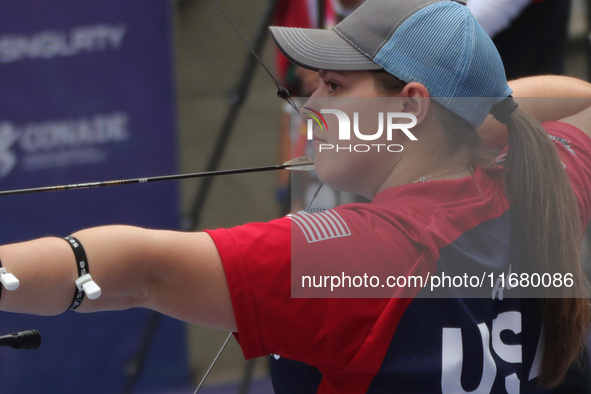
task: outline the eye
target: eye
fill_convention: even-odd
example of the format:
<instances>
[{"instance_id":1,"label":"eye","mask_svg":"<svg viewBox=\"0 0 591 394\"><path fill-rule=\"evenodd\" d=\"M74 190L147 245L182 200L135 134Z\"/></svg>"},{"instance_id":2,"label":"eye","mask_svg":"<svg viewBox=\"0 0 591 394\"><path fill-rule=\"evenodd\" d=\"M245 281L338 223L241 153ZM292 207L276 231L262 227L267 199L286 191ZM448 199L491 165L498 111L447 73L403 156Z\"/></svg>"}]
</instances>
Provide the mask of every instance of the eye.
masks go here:
<instances>
[{"instance_id":1,"label":"eye","mask_svg":"<svg viewBox=\"0 0 591 394\"><path fill-rule=\"evenodd\" d=\"M326 81L324 82L328 89L329 94L330 93L334 93L339 87L340 86L336 83L332 81Z\"/></svg>"}]
</instances>

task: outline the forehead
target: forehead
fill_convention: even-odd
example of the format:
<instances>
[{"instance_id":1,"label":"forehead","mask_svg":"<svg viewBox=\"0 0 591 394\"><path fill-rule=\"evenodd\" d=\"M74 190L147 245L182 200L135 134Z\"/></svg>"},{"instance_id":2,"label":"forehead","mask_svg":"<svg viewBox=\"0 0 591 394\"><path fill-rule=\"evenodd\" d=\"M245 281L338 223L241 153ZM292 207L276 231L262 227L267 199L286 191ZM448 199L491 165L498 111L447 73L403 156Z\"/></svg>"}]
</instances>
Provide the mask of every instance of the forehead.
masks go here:
<instances>
[{"instance_id":1,"label":"forehead","mask_svg":"<svg viewBox=\"0 0 591 394\"><path fill-rule=\"evenodd\" d=\"M319 70L318 72L321 77L323 77L331 75L345 75L345 72L340 71L326 70Z\"/></svg>"},{"instance_id":2,"label":"forehead","mask_svg":"<svg viewBox=\"0 0 591 394\"><path fill-rule=\"evenodd\" d=\"M347 71L327 70L319 70L318 72L320 76L320 77L325 78L330 77L353 78L361 76L365 74L370 74L366 71Z\"/></svg>"},{"instance_id":3,"label":"forehead","mask_svg":"<svg viewBox=\"0 0 591 394\"><path fill-rule=\"evenodd\" d=\"M352 82L358 82L370 79L373 80L373 76L371 72L367 71L347 71L325 70L320 70L318 71L320 78L326 79L335 78L341 80L346 80Z\"/></svg>"}]
</instances>

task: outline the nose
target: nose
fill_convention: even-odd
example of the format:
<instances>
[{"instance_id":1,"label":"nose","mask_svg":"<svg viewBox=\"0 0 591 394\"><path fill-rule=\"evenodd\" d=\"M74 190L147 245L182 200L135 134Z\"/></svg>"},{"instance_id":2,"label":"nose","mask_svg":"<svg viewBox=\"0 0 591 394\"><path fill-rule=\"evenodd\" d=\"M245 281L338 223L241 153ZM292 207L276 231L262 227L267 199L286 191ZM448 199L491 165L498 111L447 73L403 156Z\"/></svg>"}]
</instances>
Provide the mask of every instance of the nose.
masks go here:
<instances>
[{"instance_id":1,"label":"nose","mask_svg":"<svg viewBox=\"0 0 591 394\"><path fill-rule=\"evenodd\" d=\"M300 116L305 120L311 118L307 113L311 111L321 112L320 111L320 106L318 98L311 96L300 109Z\"/></svg>"}]
</instances>

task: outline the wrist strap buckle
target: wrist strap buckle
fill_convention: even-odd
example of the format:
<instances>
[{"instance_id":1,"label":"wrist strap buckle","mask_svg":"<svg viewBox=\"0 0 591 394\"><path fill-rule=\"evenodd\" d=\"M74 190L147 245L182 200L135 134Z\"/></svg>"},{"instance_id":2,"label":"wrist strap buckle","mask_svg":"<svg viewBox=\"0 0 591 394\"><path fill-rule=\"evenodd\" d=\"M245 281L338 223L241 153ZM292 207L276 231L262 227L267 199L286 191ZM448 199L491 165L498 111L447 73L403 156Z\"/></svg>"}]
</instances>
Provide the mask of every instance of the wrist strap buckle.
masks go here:
<instances>
[{"instance_id":1,"label":"wrist strap buckle","mask_svg":"<svg viewBox=\"0 0 591 394\"><path fill-rule=\"evenodd\" d=\"M20 283L18 279L12 274L7 272L6 268L2 267L0 269L0 283L9 291L13 291L17 289L19 287Z\"/></svg>"}]
</instances>

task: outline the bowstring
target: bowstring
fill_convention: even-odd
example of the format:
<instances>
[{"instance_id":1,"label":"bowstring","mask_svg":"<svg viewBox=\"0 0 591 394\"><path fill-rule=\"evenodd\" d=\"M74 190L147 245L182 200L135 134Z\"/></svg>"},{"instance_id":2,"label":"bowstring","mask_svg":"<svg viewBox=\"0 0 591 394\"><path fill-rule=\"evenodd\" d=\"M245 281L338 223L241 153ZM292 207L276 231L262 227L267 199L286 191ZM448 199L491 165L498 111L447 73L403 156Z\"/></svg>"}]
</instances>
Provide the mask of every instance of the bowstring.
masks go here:
<instances>
[{"instance_id":1,"label":"bowstring","mask_svg":"<svg viewBox=\"0 0 591 394\"><path fill-rule=\"evenodd\" d=\"M293 99L289 90L282 85L275 77L260 58L256 52L248 42L237 27L233 22L228 15L216 0L212 0L242 40L247 46L252 54L258 62L264 69L274 82L278 90L276 95L280 98L283 99L299 114L299 110Z\"/></svg>"},{"instance_id":2,"label":"bowstring","mask_svg":"<svg viewBox=\"0 0 591 394\"><path fill-rule=\"evenodd\" d=\"M321 182L319 186L315 192L311 200L307 206L306 209L306 211L310 210L312 207L313 203L315 200L320 191L324 185L325 184Z\"/></svg>"},{"instance_id":3,"label":"bowstring","mask_svg":"<svg viewBox=\"0 0 591 394\"><path fill-rule=\"evenodd\" d=\"M204 382L208 376L214 365L220 356L233 334L231 333L230 333L221 347L213 361L206 372L196 389L194 393L195 394L197 394Z\"/></svg>"},{"instance_id":4,"label":"bowstring","mask_svg":"<svg viewBox=\"0 0 591 394\"><path fill-rule=\"evenodd\" d=\"M256 52L244 37L240 31L228 15L216 0L212 0L242 40L247 46L254 57L272 79L278 89L277 94L278 97L285 100L298 114L299 110L293 99L289 90L282 85L275 77L260 58ZM197 394L215 364L232 336L231 332L223 344L193 394ZM314 196L313 201L320 189L320 187Z\"/></svg>"},{"instance_id":5,"label":"bowstring","mask_svg":"<svg viewBox=\"0 0 591 394\"><path fill-rule=\"evenodd\" d=\"M194 393L197 394L204 382L208 376L214 365L217 361L233 334L230 333L223 344L206 372L201 380ZM311 209L313 203L322 188L324 184L320 183L311 200L305 209L307 210Z\"/></svg>"}]
</instances>

